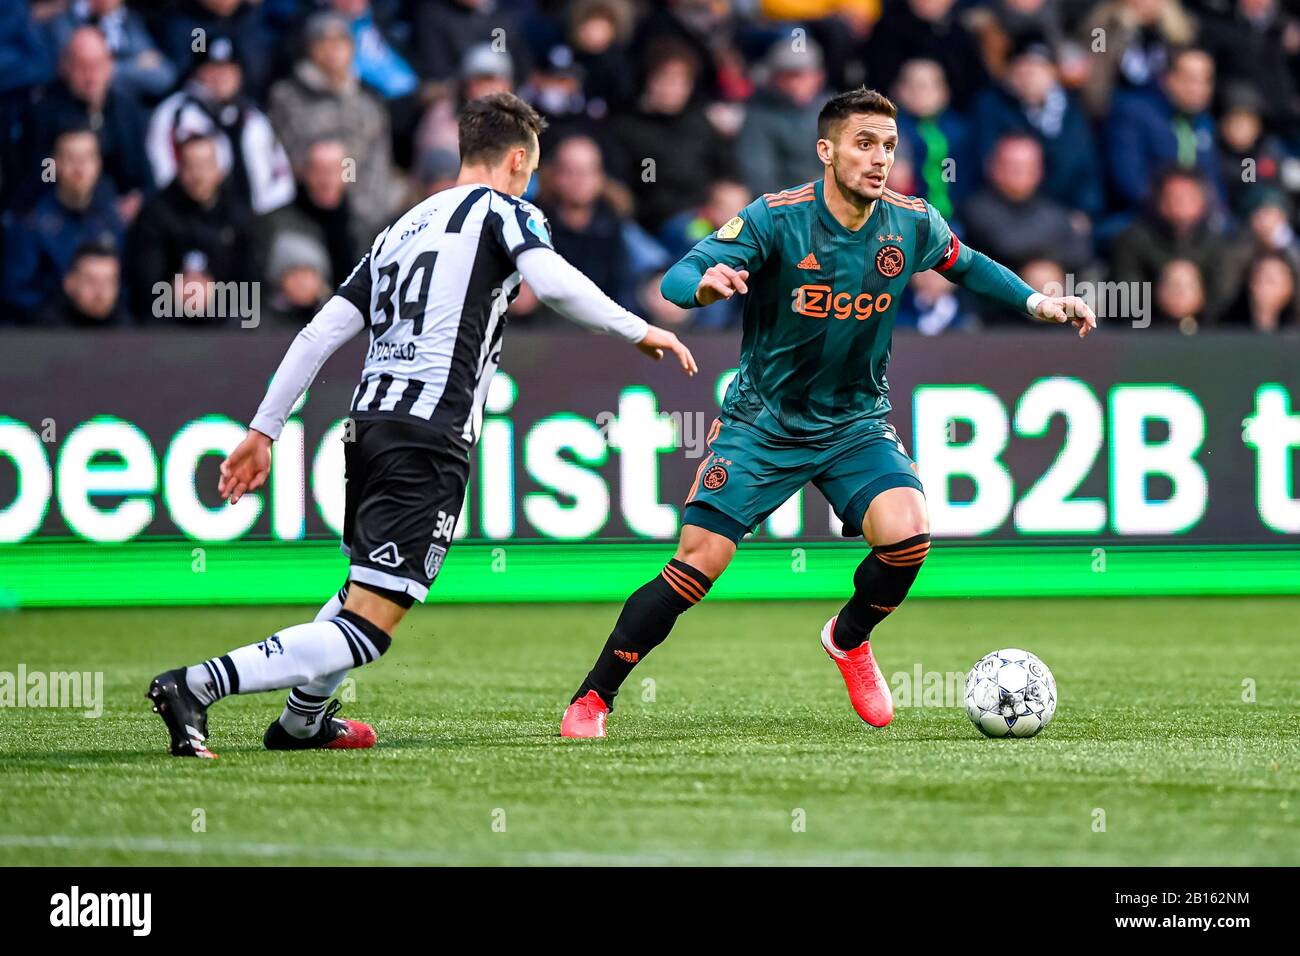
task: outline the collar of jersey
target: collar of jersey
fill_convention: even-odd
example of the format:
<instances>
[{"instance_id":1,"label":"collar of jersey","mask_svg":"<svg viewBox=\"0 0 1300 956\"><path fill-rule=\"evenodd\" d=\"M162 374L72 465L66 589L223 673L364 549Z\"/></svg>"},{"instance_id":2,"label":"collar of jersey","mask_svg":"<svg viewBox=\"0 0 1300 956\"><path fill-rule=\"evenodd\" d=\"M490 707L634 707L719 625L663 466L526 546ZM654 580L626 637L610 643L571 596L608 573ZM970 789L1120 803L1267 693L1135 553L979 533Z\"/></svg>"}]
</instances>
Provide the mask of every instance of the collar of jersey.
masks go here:
<instances>
[{"instance_id":1,"label":"collar of jersey","mask_svg":"<svg viewBox=\"0 0 1300 956\"><path fill-rule=\"evenodd\" d=\"M837 220L827 206L824 196L824 180L817 180L814 187L818 214L832 234L841 237L863 237L867 235L869 228L879 212L884 199L878 199L875 203L871 213L868 218L858 230L850 230Z\"/></svg>"}]
</instances>

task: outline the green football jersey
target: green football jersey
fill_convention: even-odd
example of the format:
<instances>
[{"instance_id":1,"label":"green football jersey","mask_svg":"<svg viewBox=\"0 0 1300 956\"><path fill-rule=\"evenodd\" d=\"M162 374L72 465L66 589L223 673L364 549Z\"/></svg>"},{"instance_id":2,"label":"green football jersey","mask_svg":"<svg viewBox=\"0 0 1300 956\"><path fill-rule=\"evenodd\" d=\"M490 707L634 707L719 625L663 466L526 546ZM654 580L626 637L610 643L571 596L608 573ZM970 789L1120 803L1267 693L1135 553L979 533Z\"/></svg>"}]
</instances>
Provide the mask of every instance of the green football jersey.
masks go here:
<instances>
[{"instance_id":1,"label":"green football jersey","mask_svg":"<svg viewBox=\"0 0 1300 956\"><path fill-rule=\"evenodd\" d=\"M701 241L663 279L664 296L685 308L695 304L695 289L702 271L718 263L749 270L739 370L725 395L723 414L778 436L808 439L822 438L865 420L883 420L890 410L886 369L890 356L894 316L913 272L952 267L961 248L944 219L925 200L886 190L862 228L852 232L834 218L824 201L821 180L758 198L713 234Z\"/></svg>"}]
</instances>

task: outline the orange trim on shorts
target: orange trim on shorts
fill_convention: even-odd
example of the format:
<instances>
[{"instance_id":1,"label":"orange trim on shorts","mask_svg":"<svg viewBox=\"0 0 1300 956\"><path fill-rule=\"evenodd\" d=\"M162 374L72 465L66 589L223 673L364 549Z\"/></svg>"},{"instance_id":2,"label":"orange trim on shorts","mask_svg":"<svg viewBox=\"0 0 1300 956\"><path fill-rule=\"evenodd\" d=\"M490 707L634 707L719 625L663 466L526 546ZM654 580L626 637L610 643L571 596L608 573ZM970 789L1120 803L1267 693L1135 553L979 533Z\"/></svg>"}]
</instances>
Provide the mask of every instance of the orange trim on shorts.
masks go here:
<instances>
[{"instance_id":1,"label":"orange trim on shorts","mask_svg":"<svg viewBox=\"0 0 1300 956\"><path fill-rule=\"evenodd\" d=\"M712 424L706 440L706 448L709 452L703 458L697 469L694 480L688 494L685 504L691 503L696 496L703 473L712 457L711 445L717 438L720 433L721 427L720 419L715 419Z\"/></svg>"}]
</instances>

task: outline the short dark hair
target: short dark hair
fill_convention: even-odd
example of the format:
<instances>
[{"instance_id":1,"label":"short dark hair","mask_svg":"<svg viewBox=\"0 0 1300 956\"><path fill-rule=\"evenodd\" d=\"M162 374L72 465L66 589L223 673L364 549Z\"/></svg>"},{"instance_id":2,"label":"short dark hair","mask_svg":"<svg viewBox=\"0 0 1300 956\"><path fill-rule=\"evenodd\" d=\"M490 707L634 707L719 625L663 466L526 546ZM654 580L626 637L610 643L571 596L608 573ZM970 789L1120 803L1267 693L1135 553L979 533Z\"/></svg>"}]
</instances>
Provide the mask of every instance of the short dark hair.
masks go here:
<instances>
[{"instance_id":1,"label":"short dark hair","mask_svg":"<svg viewBox=\"0 0 1300 956\"><path fill-rule=\"evenodd\" d=\"M462 164L473 162L495 162L509 149L520 145L531 146L532 136L539 136L548 124L533 107L511 92L497 92L469 102L462 108L459 118L459 151Z\"/></svg>"},{"instance_id":2,"label":"short dark hair","mask_svg":"<svg viewBox=\"0 0 1300 956\"><path fill-rule=\"evenodd\" d=\"M75 269L85 258L111 258L119 261L119 251L111 235L97 235L84 241L76 247L70 265L70 269Z\"/></svg>"},{"instance_id":3,"label":"short dark hair","mask_svg":"<svg viewBox=\"0 0 1300 956\"><path fill-rule=\"evenodd\" d=\"M860 114L880 114L892 119L897 117L897 109L894 103L881 92L863 87L837 94L824 105L818 117L818 137L825 139L834 139L840 124L851 115Z\"/></svg>"},{"instance_id":4,"label":"short dark hair","mask_svg":"<svg viewBox=\"0 0 1300 956\"><path fill-rule=\"evenodd\" d=\"M178 140L175 147L177 157L193 145L205 143L211 145L215 148L218 144L214 134L202 132L191 132Z\"/></svg>"},{"instance_id":5,"label":"short dark hair","mask_svg":"<svg viewBox=\"0 0 1300 956\"><path fill-rule=\"evenodd\" d=\"M1204 193L1208 193L1208 184L1204 176L1197 167L1185 167L1170 163L1160 167L1154 175L1150 194L1153 199L1157 200L1169 184L1174 181L1179 180L1190 182L1198 186Z\"/></svg>"}]
</instances>

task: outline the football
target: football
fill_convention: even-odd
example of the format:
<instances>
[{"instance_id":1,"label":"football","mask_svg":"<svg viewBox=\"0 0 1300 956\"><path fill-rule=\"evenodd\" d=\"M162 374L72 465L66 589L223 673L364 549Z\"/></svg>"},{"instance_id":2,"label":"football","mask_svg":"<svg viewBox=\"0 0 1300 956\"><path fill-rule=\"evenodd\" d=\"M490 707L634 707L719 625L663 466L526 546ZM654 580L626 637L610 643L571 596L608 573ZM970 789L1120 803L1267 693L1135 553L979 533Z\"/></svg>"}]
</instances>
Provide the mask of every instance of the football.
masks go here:
<instances>
[{"instance_id":1,"label":"football","mask_svg":"<svg viewBox=\"0 0 1300 956\"><path fill-rule=\"evenodd\" d=\"M1057 700L1055 680L1049 668L1036 655L1020 649L1008 648L991 652L980 659L968 673L965 690L965 707L972 723L988 737L1032 737L1048 725L1054 716Z\"/></svg>"}]
</instances>

